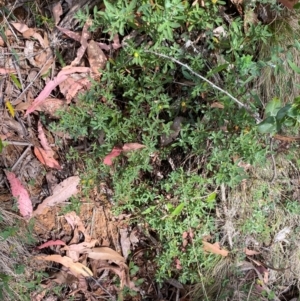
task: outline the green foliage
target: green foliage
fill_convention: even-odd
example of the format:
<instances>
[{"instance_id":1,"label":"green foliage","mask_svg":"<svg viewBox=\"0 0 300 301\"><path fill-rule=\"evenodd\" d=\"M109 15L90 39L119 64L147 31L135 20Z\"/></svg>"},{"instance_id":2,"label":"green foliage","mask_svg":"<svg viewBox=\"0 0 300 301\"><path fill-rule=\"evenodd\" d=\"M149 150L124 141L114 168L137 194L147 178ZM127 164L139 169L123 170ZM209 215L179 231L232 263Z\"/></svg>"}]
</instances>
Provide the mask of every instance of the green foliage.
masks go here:
<instances>
[{"instance_id":1,"label":"green foliage","mask_svg":"<svg viewBox=\"0 0 300 301\"><path fill-rule=\"evenodd\" d=\"M294 103L283 106L279 99L275 98L268 103L265 110L266 117L258 126L258 130L262 133L269 133L274 134L280 132L284 126L291 128L291 127L298 128L300 123L300 97L294 98Z\"/></svg>"},{"instance_id":2,"label":"green foliage","mask_svg":"<svg viewBox=\"0 0 300 301\"><path fill-rule=\"evenodd\" d=\"M290 122L298 122L298 100L292 105L283 107L279 100L273 99L265 109L266 120L257 127L254 118L244 108L240 108L226 95L173 62L159 57L148 50L164 54L181 61L225 91L235 96L255 114L263 110L257 91L253 84L267 63L256 59L257 46L268 42L271 35L269 28L260 24L251 25L245 33L243 21L236 17L229 25L223 21L219 7L223 2L206 2L205 8L177 0L147 2L142 0L130 1L118 0L113 3L105 0L105 10L94 9L92 31L99 29L112 36L117 33L123 38L135 30L135 37L126 41L115 57L111 58L102 72L101 80L93 84L92 88L84 94L76 104L69 107L68 112L61 112L59 123L52 124L53 129L66 132L79 143L84 139L88 140L91 147L89 153L85 155L71 149L69 159L84 160L83 189L87 192L93 184L105 180L112 188L116 214L122 212L132 213L132 223L137 222L154 232L159 238L157 263L157 281L176 276L184 283L194 283L199 281L199 265L202 271L209 271L221 258L203 253L202 242L203 236L217 232L215 217L216 204L220 197L215 188L224 183L232 188L248 177L242 163L255 166L265 161L266 148L260 141L264 139L261 133L272 133ZM253 216L255 223L245 221L241 226L243 233L263 233L266 240L271 232L263 227L267 214L262 206L253 207ZM128 142L144 143L145 148L115 157L112 168L103 164L103 159L113 148ZM178 135L168 146L161 143L161 137L173 132L172 123L177 116L184 117ZM193 242L182 247L182 233L191 230L194 235ZM227 35L217 37L213 30L221 24ZM77 15L82 24L88 16L88 12L82 12ZM222 108L212 106L218 101ZM196 38L202 36L201 42L197 43ZM171 160L176 161L172 167Z\"/></svg>"}]
</instances>

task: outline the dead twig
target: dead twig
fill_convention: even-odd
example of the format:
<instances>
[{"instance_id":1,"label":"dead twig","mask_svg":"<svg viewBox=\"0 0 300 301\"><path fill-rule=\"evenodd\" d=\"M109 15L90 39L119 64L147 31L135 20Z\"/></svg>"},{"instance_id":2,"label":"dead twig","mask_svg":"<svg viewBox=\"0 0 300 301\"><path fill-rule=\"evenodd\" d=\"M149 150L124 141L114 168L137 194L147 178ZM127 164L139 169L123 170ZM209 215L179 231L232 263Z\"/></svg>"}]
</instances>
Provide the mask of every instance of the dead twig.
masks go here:
<instances>
[{"instance_id":1,"label":"dead twig","mask_svg":"<svg viewBox=\"0 0 300 301\"><path fill-rule=\"evenodd\" d=\"M12 170L13 172L16 167L22 160L26 155L29 150L30 150L31 146L32 145L28 145L24 152L22 154L13 166L11 170Z\"/></svg>"}]
</instances>

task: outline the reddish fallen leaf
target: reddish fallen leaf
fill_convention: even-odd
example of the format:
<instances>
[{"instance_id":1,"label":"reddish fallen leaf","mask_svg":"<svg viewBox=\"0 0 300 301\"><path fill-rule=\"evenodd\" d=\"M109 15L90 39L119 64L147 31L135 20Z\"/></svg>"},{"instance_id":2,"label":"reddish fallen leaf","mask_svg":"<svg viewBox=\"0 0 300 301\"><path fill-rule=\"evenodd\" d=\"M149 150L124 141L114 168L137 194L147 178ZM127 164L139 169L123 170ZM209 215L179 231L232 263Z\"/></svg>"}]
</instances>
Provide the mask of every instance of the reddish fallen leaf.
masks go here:
<instances>
[{"instance_id":1,"label":"reddish fallen leaf","mask_svg":"<svg viewBox=\"0 0 300 301\"><path fill-rule=\"evenodd\" d=\"M74 176L66 179L55 187L53 190L53 195L50 196L45 199L44 199L42 203L38 205L37 209L33 212L33 216L37 215L42 214L44 210L48 207L50 207L63 202L65 201L78 192L77 186L79 183L80 179L78 176Z\"/></svg>"},{"instance_id":2,"label":"reddish fallen leaf","mask_svg":"<svg viewBox=\"0 0 300 301\"><path fill-rule=\"evenodd\" d=\"M177 257L175 260L176 265L176 269L178 270L182 270L182 266L180 261Z\"/></svg>"},{"instance_id":3,"label":"reddish fallen leaf","mask_svg":"<svg viewBox=\"0 0 300 301\"><path fill-rule=\"evenodd\" d=\"M42 249L50 246L59 245L66 245L65 242L64 242L60 240L51 240L47 242L46 242L41 245L35 248L38 249Z\"/></svg>"},{"instance_id":4,"label":"reddish fallen leaf","mask_svg":"<svg viewBox=\"0 0 300 301\"><path fill-rule=\"evenodd\" d=\"M114 50L116 50L122 47L122 46L119 39L119 35L117 34L115 34L113 38L113 42L112 46Z\"/></svg>"},{"instance_id":5,"label":"reddish fallen leaf","mask_svg":"<svg viewBox=\"0 0 300 301\"><path fill-rule=\"evenodd\" d=\"M60 83L67 79L69 74L76 73L76 72L81 73L88 73L90 70L90 68L84 67L73 67L67 66L69 67L65 67L62 71L61 70L55 78L47 83L47 84L38 96L27 110L25 114L25 116L26 116L34 111L41 104Z\"/></svg>"},{"instance_id":6,"label":"reddish fallen leaf","mask_svg":"<svg viewBox=\"0 0 300 301\"><path fill-rule=\"evenodd\" d=\"M58 162L43 149L39 147L34 147L34 153L39 161L43 164L48 166L52 168L54 168L60 170L62 169Z\"/></svg>"},{"instance_id":7,"label":"reddish fallen leaf","mask_svg":"<svg viewBox=\"0 0 300 301\"><path fill-rule=\"evenodd\" d=\"M105 157L103 162L106 166L107 165L111 166L113 164L112 159L119 156L121 154L122 150L121 148L115 147L114 147L112 151Z\"/></svg>"},{"instance_id":8,"label":"reddish fallen leaf","mask_svg":"<svg viewBox=\"0 0 300 301\"><path fill-rule=\"evenodd\" d=\"M76 277L79 277L81 275L85 277L89 277L93 276L93 274L91 270L89 268L82 264L78 262L75 262L70 258L66 256L63 257L59 255L50 255L46 256L40 256L34 257L38 260L40 260L53 261L61 264L68 268Z\"/></svg>"},{"instance_id":9,"label":"reddish fallen leaf","mask_svg":"<svg viewBox=\"0 0 300 301\"><path fill-rule=\"evenodd\" d=\"M12 73L16 73L16 71L17 70L13 69L0 68L0 74L4 75Z\"/></svg>"},{"instance_id":10,"label":"reddish fallen leaf","mask_svg":"<svg viewBox=\"0 0 300 301\"><path fill-rule=\"evenodd\" d=\"M72 39L78 42L80 42L81 38L80 34L72 31L68 29L63 28L59 26L56 26L56 28L60 30L63 33Z\"/></svg>"},{"instance_id":11,"label":"reddish fallen leaf","mask_svg":"<svg viewBox=\"0 0 300 301\"><path fill-rule=\"evenodd\" d=\"M41 122L39 120L38 125L38 136L40 140L41 144L43 148L38 147L34 147L34 152L39 161L43 164L56 169L61 170L61 167L54 157L54 152L51 148L48 142L44 132L43 129Z\"/></svg>"},{"instance_id":12,"label":"reddish fallen leaf","mask_svg":"<svg viewBox=\"0 0 300 301\"><path fill-rule=\"evenodd\" d=\"M138 143L125 143L122 148L116 147L114 147L112 151L105 157L103 163L110 166L113 164L112 159L119 156L120 155L122 151L126 151L137 150L145 147L146 146Z\"/></svg>"},{"instance_id":13,"label":"reddish fallen leaf","mask_svg":"<svg viewBox=\"0 0 300 301\"><path fill-rule=\"evenodd\" d=\"M145 147L146 146L138 143L125 143L123 147L122 148L123 151L126 151L137 150Z\"/></svg>"},{"instance_id":14,"label":"reddish fallen leaf","mask_svg":"<svg viewBox=\"0 0 300 301\"><path fill-rule=\"evenodd\" d=\"M217 242L213 244L210 243L206 241L202 241L203 245L203 247L204 251L216 254L221 255L225 257L228 256L229 252L226 250L220 248L220 244Z\"/></svg>"},{"instance_id":15,"label":"reddish fallen leaf","mask_svg":"<svg viewBox=\"0 0 300 301\"><path fill-rule=\"evenodd\" d=\"M20 213L24 218L29 219L32 215L33 208L32 205L29 195L27 191L24 187L21 182L16 176L13 172L5 171L6 176L10 184L12 195L16 198L18 206Z\"/></svg>"}]
</instances>

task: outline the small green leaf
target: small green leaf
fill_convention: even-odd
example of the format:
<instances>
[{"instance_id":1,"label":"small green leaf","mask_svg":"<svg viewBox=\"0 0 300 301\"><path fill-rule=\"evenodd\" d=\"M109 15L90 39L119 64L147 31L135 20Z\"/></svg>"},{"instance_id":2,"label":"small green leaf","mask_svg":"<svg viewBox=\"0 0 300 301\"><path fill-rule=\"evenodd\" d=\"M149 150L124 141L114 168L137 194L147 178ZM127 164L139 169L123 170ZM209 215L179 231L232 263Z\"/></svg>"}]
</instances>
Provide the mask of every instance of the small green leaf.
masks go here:
<instances>
[{"instance_id":1,"label":"small green leaf","mask_svg":"<svg viewBox=\"0 0 300 301\"><path fill-rule=\"evenodd\" d=\"M276 117L277 122L281 122L287 115L289 110L290 110L292 106L293 105L289 104L285 106L278 111Z\"/></svg>"},{"instance_id":2,"label":"small green leaf","mask_svg":"<svg viewBox=\"0 0 300 301\"><path fill-rule=\"evenodd\" d=\"M280 110L282 103L281 105L281 100L275 97L270 101L268 103L265 110L265 114L267 117L272 116L276 116L278 111Z\"/></svg>"},{"instance_id":3,"label":"small green leaf","mask_svg":"<svg viewBox=\"0 0 300 301\"><path fill-rule=\"evenodd\" d=\"M288 61L287 59L288 63L292 69L294 71L299 74L300 74L300 69L296 64L289 60Z\"/></svg>"},{"instance_id":4,"label":"small green leaf","mask_svg":"<svg viewBox=\"0 0 300 301\"><path fill-rule=\"evenodd\" d=\"M21 89L22 87L18 79L14 74L11 74L9 75L11 79L17 88Z\"/></svg>"},{"instance_id":5,"label":"small green leaf","mask_svg":"<svg viewBox=\"0 0 300 301\"><path fill-rule=\"evenodd\" d=\"M212 193L207 197L206 201L207 203L211 203L215 202L217 194L218 193L214 192Z\"/></svg>"},{"instance_id":6,"label":"small green leaf","mask_svg":"<svg viewBox=\"0 0 300 301\"><path fill-rule=\"evenodd\" d=\"M150 206L150 207L143 211L142 213L143 215L151 213L156 207L157 206Z\"/></svg>"},{"instance_id":7,"label":"small green leaf","mask_svg":"<svg viewBox=\"0 0 300 301\"><path fill-rule=\"evenodd\" d=\"M170 211L174 209L172 208L174 208L172 204L168 203L166 205L167 210Z\"/></svg>"},{"instance_id":8,"label":"small green leaf","mask_svg":"<svg viewBox=\"0 0 300 301\"><path fill-rule=\"evenodd\" d=\"M277 131L277 127L276 118L272 116L269 116L259 124L257 125L258 129L259 132L264 133L275 133Z\"/></svg>"},{"instance_id":9,"label":"small green leaf","mask_svg":"<svg viewBox=\"0 0 300 301\"><path fill-rule=\"evenodd\" d=\"M2 151L4 146L1 138L0 139L0 154Z\"/></svg>"},{"instance_id":10,"label":"small green leaf","mask_svg":"<svg viewBox=\"0 0 300 301\"><path fill-rule=\"evenodd\" d=\"M225 64L220 65L215 68L213 68L213 69L209 71L208 76L209 77L217 73L226 69L228 69L226 68L230 65L227 63Z\"/></svg>"},{"instance_id":11,"label":"small green leaf","mask_svg":"<svg viewBox=\"0 0 300 301\"><path fill-rule=\"evenodd\" d=\"M171 214L172 217L177 216L180 214L184 207L184 203L182 203L178 205Z\"/></svg>"}]
</instances>

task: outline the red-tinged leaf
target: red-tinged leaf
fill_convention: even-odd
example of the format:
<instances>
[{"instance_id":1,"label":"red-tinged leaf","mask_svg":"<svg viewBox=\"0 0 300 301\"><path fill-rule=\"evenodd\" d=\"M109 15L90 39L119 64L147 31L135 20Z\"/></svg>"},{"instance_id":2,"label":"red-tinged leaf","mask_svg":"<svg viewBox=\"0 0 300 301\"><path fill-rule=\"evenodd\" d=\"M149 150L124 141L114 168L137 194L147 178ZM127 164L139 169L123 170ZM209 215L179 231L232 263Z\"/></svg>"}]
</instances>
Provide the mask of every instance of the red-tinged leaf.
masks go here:
<instances>
[{"instance_id":1,"label":"red-tinged leaf","mask_svg":"<svg viewBox=\"0 0 300 301\"><path fill-rule=\"evenodd\" d=\"M25 116L26 116L34 111L35 111L36 107L40 106L42 102L44 102L46 99L50 94L57 86L68 78L68 76L67 75L78 72L81 73L85 72L86 73L90 71L90 68L84 67L70 67L68 66L61 70L58 74L53 80L49 81L45 87L27 110L25 114Z\"/></svg>"},{"instance_id":2,"label":"red-tinged leaf","mask_svg":"<svg viewBox=\"0 0 300 301\"><path fill-rule=\"evenodd\" d=\"M97 43L98 45L102 50L109 51L111 50L111 47L108 45L104 43L99 43L101 42Z\"/></svg>"},{"instance_id":3,"label":"red-tinged leaf","mask_svg":"<svg viewBox=\"0 0 300 301\"><path fill-rule=\"evenodd\" d=\"M52 157L54 156L50 154L50 153L39 147L34 147L34 153L39 161L43 164L49 167L54 168L60 170L62 169L57 160Z\"/></svg>"},{"instance_id":4,"label":"red-tinged leaf","mask_svg":"<svg viewBox=\"0 0 300 301\"><path fill-rule=\"evenodd\" d=\"M145 147L146 146L138 143L125 143L122 148L123 151L126 151L137 150Z\"/></svg>"},{"instance_id":5,"label":"red-tinged leaf","mask_svg":"<svg viewBox=\"0 0 300 301\"><path fill-rule=\"evenodd\" d=\"M38 249L42 249L50 246L61 245L66 245L66 243L60 240L54 240L56 241L51 240L35 248Z\"/></svg>"},{"instance_id":6,"label":"red-tinged leaf","mask_svg":"<svg viewBox=\"0 0 300 301\"><path fill-rule=\"evenodd\" d=\"M80 34L67 29L63 28L59 26L56 26L56 28L60 30L63 33L72 39L78 42L82 41L81 40L81 38Z\"/></svg>"},{"instance_id":7,"label":"red-tinged leaf","mask_svg":"<svg viewBox=\"0 0 300 301\"><path fill-rule=\"evenodd\" d=\"M13 69L0 68L0 74L4 75L12 73L16 73L16 71L17 70Z\"/></svg>"},{"instance_id":8,"label":"red-tinged leaf","mask_svg":"<svg viewBox=\"0 0 300 301\"><path fill-rule=\"evenodd\" d=\"M113 42L112 46L114 50L116 50L122 47L122 44L121 46L118 34L115 34L113 38Z\"/></svg>"},{"instance_id":9,"label":"red-tinged leaf","mask_svg":"<svg viewBox=\"0 0 300 301\"><path fill-rule=\"evenodd\" d=\"M78 192L77 186L79 183L80 179L78 176L74 176L66 179L55 187L53 190L53 194L45 199L44 199L42 203L38 205L37 209L33 212L33 216L40 214L42 214L44 210L48 207L55 206L53 205L59 204L65 201Z\"/></svg>"},{"instance_id":10,"label":"red-tinged leaf","mask_svg":"<svg viewBox=\"0 0 300 301\"><path fill-rule=\"evenodd\" d=\"M45 133L44 133L42 125L40 121L38 121L38 137L40 140L42 146L45 151L51 153L53 155L54 153L49 144L46 137Z\"/></svg>"},{"instance_id":11,"label":"red-tinged leaf","mask_svg":"<svg viewBox=\"0 0 300 301\"><path fill-rule=\"evenodd\" d=\"M121 154L122 150L121 148L115 147L114 147L112 151L105 157L103 162L106 166L107 165L111 166L113 164L112 159L119 156Z\"/></svg>"},{"instance_id":12,"label":"red-tinged leaf","mask_svg":"<svg viewBox=\"0 0 300 301\"><path fill-rule=\"evenodd\" d=\"M21 182L16 176L13 172L5 171L6 176L10 184L12 195L17 199L18 207L20 211L20 214L27 219L29 219L32 215L33 210L32 203L29 197L29 195L27 191L24 187Z\"/></svg>"}]
</instances>

